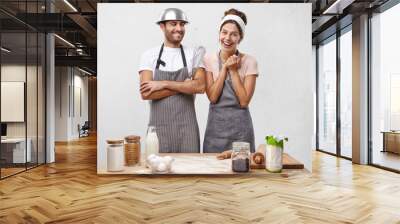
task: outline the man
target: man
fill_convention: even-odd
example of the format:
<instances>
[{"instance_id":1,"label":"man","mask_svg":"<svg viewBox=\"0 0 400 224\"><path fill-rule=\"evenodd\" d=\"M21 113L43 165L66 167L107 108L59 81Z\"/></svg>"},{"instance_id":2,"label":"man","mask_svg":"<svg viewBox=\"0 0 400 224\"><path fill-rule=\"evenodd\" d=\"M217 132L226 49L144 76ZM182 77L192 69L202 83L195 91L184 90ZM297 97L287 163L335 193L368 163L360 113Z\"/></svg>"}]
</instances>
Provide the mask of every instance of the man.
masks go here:
<instances>
[{"instance_id":1,"label":"man","mask_svg":"<svg viewBox=\"0 0 400 224\"><path fill-rule=\"evenodd\" d=\"M194 105L194 94L205 92L205 72L202 60L204 54L204 50L197 50L181 45L185 32L185 26L188 22L186 15L182 10L174 8L170 8L163 11L157 24L159 25L164 34L164 43L160 46L148 50L142 55L139 70L141 84L140 89L141 95L144 100L150 100L150 115L149 126L155 126L159 141L159 151L163 153L167 152L174 153L191 152L196 153L200 152L200 147L199 130Z\"/></svg>"}]
</instances>

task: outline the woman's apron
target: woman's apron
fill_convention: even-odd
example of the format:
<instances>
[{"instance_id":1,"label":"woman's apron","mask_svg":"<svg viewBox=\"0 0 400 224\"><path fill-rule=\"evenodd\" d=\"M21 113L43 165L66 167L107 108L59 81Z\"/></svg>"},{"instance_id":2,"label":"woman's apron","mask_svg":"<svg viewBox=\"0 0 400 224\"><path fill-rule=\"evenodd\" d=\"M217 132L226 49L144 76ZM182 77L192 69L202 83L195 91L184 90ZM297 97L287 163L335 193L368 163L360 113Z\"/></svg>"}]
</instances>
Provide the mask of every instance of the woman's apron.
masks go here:
<instances>
[{"instance_id":1,"label":"woman's apron","mask_svg":"<svg viewBox=\"0 0 400 224\"><path fill-rule=\"evenodd\" d=\"M150 101L150 117L149 126L155 126L159 141L159 153L196 153L200 152L200 144L199 131L194 104L194 95L193 95L179 93L162 99ZM163 44L160 50L154 74L153 80L158 81L164 80L175 81L183 81L189 78L189 73L187 67L186 59L182 45L180 47L184 67L176 71L163 71L159 69L160 64L164 63L161 59L164 46Z\"/></svg>"},{"instance_id":2,"label":"woman's apron","mask_svg":"<svg viewBox=\"0 0 400 224\"><path fill-rule=\"evenodd\" d=\"M208 153L218 153L227 150L232 149L232 142L241 141L249 142L251 152L255 152L254 133L251 116L248 108L241 108L233 87L232 81L228 70L227 78L224 82L224 86L221 94L216 104L210 103L207 125L203 145L203 152ZM219 70L223 69L220 57L218 55Z\"/></svg>"}]
</instances>

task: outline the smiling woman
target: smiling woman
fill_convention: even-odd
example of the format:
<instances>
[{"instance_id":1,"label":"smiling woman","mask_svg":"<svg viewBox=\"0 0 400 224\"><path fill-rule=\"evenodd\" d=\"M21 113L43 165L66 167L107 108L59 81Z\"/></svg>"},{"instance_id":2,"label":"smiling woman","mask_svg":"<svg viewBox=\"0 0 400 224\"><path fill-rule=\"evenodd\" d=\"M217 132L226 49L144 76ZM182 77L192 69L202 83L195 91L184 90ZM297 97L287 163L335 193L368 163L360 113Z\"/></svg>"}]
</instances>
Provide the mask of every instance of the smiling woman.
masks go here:
<instances>
[{"instance_id":1,"label":"smiling woman","mask_svg":"<svg viewBox=\"0 0 400 224\"><path fill-rule=\"evenodd\" d=\"M255 89L256 79L258 73L257 62L252 56L239 52L237 48L244 36L245 27L247 23L246 15L241 11L229 8L221 22L219 35L220 49L218 53L205 56L204 61L207 72L207 95L210 101L210 106L203 147L203 152L221 152L232 147L232 143L236 141L242 141L250 143L250 148L251 152L255 152L254 133L252 119L248 107Z\"/></svg>"},{"instance_id":2,"label":"smiling woman","mask_svg":"<svg viewBox=\"0 0 400 224\"><path fill-rule=\"evenodd\" d=\"M225 15L222 21L221 20L220 31L224 34L228 33L226 32L228 31L224 29L226 24L230 23L231 24L235 25L237 27L238 33L237 32L237 31L234 32L235 36L238 34L240 35L240 41L243 39L244 35L245 27L247 24L247 19L246 15L242 12L238 10L234 9L229 9L224 13Z\"/></svg>"}]
</instances>

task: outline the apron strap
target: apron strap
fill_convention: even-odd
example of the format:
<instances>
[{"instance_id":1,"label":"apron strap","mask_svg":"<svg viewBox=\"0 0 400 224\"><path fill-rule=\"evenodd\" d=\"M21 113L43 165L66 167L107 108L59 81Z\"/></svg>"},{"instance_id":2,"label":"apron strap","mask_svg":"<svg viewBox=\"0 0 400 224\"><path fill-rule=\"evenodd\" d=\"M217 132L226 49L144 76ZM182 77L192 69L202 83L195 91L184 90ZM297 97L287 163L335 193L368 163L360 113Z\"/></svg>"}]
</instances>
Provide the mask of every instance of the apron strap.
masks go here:
<instances>
[{"instance_id":1,"label":"apron strap","mask_svg":"<svg viewBox=\"0 0 400 224\"><path fill-rule=\"evenodd\" d=\"M187 64L184 51L183 48L182 44L181 46L180 44L181 54L182 58L184 67L187 67Z\"/></svg>"},{"instance_id":2,"label":"apron strap","mask_svg":"<svg viewBox=\"0 0 400 224\"><path fill-rule=\"evenodd\" d=\"M163 43L160 49L158 59L157 57L156 69L159 69L160 64L164 66L164 68L166 64L162 59L161 61L162 52L163 54L164 43ZM183 47L184 46L180 45L182 61L183 61L183 66L186 67L187 67L187 64L185 54L183 48Z\"/></svg>"},{"instance_id":3,"label":"apron strap","mask_svg":"<svg viewBox=\"0 0 400 224\"><path fill-rule=\"evenodd\" d=\"M165 62L161 60L161 56L163 52L164 44L165 43L163 43L160 49L158 59L157 57L156 69L159 69L160 64L164 66L164 68L166 64Z\"/></svg>"}]
</instances>

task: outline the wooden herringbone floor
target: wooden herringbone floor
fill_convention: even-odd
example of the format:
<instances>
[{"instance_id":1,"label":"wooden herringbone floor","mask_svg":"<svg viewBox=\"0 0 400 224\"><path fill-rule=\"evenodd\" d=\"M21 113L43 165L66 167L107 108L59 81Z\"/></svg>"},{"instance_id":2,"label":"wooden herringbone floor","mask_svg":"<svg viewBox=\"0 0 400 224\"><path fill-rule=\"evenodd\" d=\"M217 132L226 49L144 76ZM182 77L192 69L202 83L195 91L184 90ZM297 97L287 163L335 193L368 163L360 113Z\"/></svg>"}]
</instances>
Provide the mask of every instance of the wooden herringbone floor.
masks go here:
<instances>
[{"instance_id":1,"label":"wooden herringbone floor","mask_svg":"<svg viewBox=\"0 0 400 224\"><path fill-rule=\"evenodd\" d=\"M314 157L312 174L301 171L291 171L284 174L272 174L265 177L160 177L96 176L96 139L92 137L67 144L57 144L56 163L40 167L7 179L0 181L0 223L211 223L223 224L228 223L371 223L375 224L400 223L400 175L367 166L352 165L350 161L315 152Z\"/></svg>"}]
</instances>

